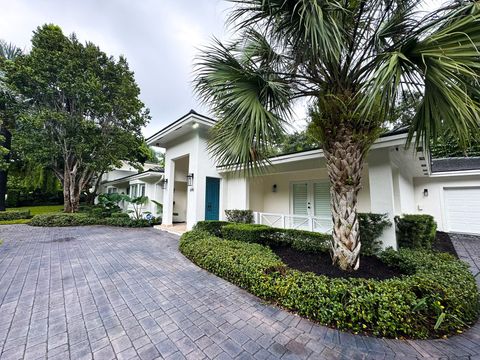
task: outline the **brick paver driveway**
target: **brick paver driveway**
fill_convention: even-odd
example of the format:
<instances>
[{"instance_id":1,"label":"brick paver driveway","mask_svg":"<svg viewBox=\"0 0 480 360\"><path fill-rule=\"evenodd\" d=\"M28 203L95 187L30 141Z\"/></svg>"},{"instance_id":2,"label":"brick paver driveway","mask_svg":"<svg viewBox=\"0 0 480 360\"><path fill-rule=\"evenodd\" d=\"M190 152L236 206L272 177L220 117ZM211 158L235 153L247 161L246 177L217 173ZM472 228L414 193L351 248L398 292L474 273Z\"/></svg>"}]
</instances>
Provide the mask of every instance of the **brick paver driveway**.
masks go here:
<instances>
[{"instance_id":1,"label":"brick paver driveway","mask_svg":"<svg viewBox=\"0 0 480 360\"><path fill-rule=\"evenodd\" d=\"M182 358L197 359L210 358L277 359L281 358L344 359L358 358L379 359L399 357L408 359L426 357L472 358L480 352L480 329L478 325L464 334L447 340L421 341L385 340L351 335L316 325L287 312L265 304L237 287L198 268L182 256L177 249L178 237L151 229L126 229L98 227L48 229L25 226L1 226L0 235L4 242L0 249L0 359L77 359Z\"/></svg>"}]
</instances>

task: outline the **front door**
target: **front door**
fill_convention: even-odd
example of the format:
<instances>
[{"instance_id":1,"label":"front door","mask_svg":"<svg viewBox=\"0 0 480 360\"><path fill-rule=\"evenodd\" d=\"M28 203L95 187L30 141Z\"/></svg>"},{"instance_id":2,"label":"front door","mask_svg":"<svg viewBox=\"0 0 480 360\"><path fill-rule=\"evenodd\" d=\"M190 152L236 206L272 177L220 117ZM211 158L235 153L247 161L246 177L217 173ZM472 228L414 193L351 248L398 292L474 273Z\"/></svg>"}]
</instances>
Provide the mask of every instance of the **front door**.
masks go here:
<instances>
[{"instance_id":1,"label":"front door","mask_svg":"<svg viewBox=\"0 0 480 360\"><path fill-rule=\"evenodd\" d=\"M220 184L220 179L218 178L206 177L206 185L205 208L205 220L219 220L219 206Z\"/></svg>"}]
</instances>

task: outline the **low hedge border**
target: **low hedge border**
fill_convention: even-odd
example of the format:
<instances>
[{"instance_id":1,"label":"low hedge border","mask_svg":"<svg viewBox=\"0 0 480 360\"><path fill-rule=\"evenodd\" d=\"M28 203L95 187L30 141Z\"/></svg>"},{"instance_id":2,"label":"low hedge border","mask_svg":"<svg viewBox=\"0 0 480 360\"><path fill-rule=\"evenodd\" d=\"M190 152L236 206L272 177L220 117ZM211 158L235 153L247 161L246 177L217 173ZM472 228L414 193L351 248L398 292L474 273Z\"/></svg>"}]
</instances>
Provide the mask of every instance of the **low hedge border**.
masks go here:
<instances>
[{"instance_id":1,"label":"low hedge border","mask_svg":"<svg viewBox=\"0 0 480 360\"><path fill-rule=\"evenodd\" d=\"M196 230L205 231L215 236L231 240L238 240L248 242L254 242L269 245L277 245L290 246L295 249L300 251L316 253L329 251L332 239L332 235L301 230L275 228L264 225L253 224L235 223L224 221L201 221L196 224L194 228ZM385 228L391 225L385 214L359 213L361 239L362 243L361 254L371 256L377 254L381 249L381 244L379 238Z\"/></svg>"},{"instance_id":2,"label":"low hedge border","mask_svg":"<svg viewBox=\"0 0 480 360\"><path fill-rule=\"evenodd\" d=\"M406 276L384 280L331 278L290 269L267 247L259 244L223 239L213 236L207 232L195 230L184 234L180 240L180 251L188 258L201 267L243 288L256 295L322 324L356 333L368 333L378 336L393 338L416 338L423 339L454 334L462 331L477 320L479 309L479 295L474 278L465 264L444 253L436 253L420 250L402 249L398 251L389 250L382 253L381 257L384 262L401 270Z\"/></svg>"},{"instance_id":3,"label":"low hedge border","mask_svg":"<svg viewBox=\"0 0 480 360\"><path fill-rule=\"evenodd\" d=\"M6 211L0 212L0 221L7 221L24 219L28 219L32 216L31 215L29 210L17 210L13 211Z\"/></svg>"},{"instance_id":4,"label":"low hedge border","mask_svg":"<svg viewBox=\"0 0 480 360\"><path fill-rule=\"evenodd\" d=\"M43 214L34 216L28 224L32 226L49 227L87 226L88 225L101 225L123 227L148 227L152 225L152 223L145 219L132 219L128 217L118 215L108 218L96 218L83 213L75 213L71 214L67 213L61 213L59 214Z\"/></svg>"}]
</instances>

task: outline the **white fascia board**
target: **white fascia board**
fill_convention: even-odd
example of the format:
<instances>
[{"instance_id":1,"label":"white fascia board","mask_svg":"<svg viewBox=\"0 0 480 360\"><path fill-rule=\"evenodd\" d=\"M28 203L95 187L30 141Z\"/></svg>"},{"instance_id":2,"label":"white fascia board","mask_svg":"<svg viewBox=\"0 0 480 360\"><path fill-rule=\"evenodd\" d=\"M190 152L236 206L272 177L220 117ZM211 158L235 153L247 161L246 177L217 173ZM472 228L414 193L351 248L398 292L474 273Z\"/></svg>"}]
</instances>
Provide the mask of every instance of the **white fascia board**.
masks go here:
<instances>
[{"instance_id":1,"label":"white fascia board","mask_svg":"<svg viewBox=\"0 0 480 360\"><path fill-rule=\"evenodd\" d=\"M158 142L164 137L170 134L184 126L190 122L194 121L199 124L208 127L212 127L215 125L215 121L211 120L199 115L195 114L190 114L183 119L175 123L175 122L169 125L149 139L148 145L153 146Z\"/></svg>"},{"instance_id":2,"label":"white fascia board","mask_svg":"<svg viewBox=\"0 0 480 360\"><path fill-rule=\"evenodd\" d=\"M323 150L319 149L307 151L297 153L282 155L275 157L269 159L271 165L275 165L293 162L306 160L323 158L324 154ZM396 135L380 138L372 145L371 150L384 148L394 146L401 146L405 145L405 140L408 134L400 134ZM234 170L232 167L223 167L217 166L217 171L220 173L230 172Z\"/></svg>"},{"instance_id":3,"label":"white fascia board","mask_svg":"<svg viewBox=\"0 0 480 360\"><path fill-rule=\"evenodd\" d=\"M164 177L164 173L162 172L153 172L149 171L151 172L147 172L140 174L133 175L127 178L122 178L110 181L102 184L102 185L107 186L111 186L122 183L129 183L133 181L141 180L144 178L154 176L156 175L160 177L160 179Z\"/></svg>"},{"instance_id":4,"label":"white fascia board","mask_svg":"<svg viewBox=\"0 0 480 360\"><path fill-rule=\"evenodd\" d=\"M431 172L430 177L443 177L462 176L469 176L480 175L480 169L475 169L473 170L451 171L445 172L440 172L432 173Z\"/></svg>"}]
</instances>

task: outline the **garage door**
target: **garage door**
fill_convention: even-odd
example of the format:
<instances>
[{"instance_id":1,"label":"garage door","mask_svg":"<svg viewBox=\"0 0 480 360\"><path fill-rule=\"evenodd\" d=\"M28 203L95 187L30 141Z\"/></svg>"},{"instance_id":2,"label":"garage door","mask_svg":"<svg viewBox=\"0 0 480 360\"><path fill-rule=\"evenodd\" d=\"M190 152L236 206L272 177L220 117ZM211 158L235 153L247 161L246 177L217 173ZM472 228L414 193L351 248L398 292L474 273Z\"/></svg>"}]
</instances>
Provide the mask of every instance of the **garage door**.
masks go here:
<instances>
[{"instance_id":1,"label":"garage door","mask_svg":"<svg viewBox=\"0 0 480 360\"><path fill-rule=\"evenodd\" d=\"M474 187L470 188L448 188L444 190L445 198L445 209L448 231L452 232L456 232L480 234L480 187Z\"/></svg>"}]
</instances>

